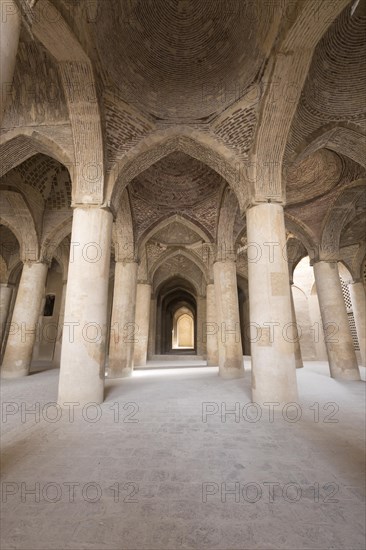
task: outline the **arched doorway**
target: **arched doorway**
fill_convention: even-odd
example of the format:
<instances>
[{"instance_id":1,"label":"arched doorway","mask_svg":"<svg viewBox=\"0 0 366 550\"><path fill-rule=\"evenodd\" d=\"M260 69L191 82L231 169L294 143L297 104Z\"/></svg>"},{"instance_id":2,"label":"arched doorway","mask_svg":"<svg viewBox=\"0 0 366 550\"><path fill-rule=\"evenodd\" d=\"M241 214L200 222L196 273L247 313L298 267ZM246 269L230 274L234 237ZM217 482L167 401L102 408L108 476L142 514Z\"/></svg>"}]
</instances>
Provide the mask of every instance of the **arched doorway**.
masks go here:
<instances>
[{"instance_id":1,"label":"arched doorway","mask_svg":"<svg viewBox=\"0 0 366 550\"><path fill-rule=\"evenodd\" d=\"M194 339L195 335L194 326L194 317L192 311L188 307L182 306L175 311L173 319L172 344L172 350L190 350L194 349Z\"/></svg>"},{"instance_id":2,"label":"arched doorway","mask_svg":"<svg viewBox=\"0 0 366 550\"><path fill-rule=\"evenodd\" d=\"M196 354L197 350L197 303L194 288L190 283L182 279L174 278L163 285L158 292L157 299L156 324L155 353L159 355L170 354Z\"/></svg>"}]
</instances>

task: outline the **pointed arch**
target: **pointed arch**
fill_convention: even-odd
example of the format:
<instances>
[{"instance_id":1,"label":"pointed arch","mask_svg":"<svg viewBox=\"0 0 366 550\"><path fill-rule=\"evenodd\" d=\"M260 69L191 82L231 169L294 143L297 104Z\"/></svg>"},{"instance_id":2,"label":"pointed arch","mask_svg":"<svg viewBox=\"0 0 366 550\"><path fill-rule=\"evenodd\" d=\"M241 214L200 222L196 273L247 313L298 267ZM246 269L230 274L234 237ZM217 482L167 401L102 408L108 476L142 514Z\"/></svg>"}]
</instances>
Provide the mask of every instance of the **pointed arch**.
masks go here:
<instances>
[{"instance_id":1,"label":"pointed arch","mask_svg":"<svg viewBox=\"0 0 366 550\"><path fill-rule=\"evenodd\" d=\"M318 246L317 240L315 236L309 227L289 213L285 212L285 225L288 230L295 235L295 236L305 247L308 255L311 260L315 258L317 254Z\"/></svg>"},{"instance_id":2,"label":"pointed arch","mask_svg":"<svg viewBox=\"0 0 366 550\"><path fill-rule=\"evenodd\" d=\"M341 189L332 202L324 219L322 227L320 253L324 259L337 259L340 242L341 233L343 228L354 212L355 206L358 200L364 196L366 202L366 178L361 178Z\"/></svg>"},{"instance_id":3,"label":"pointed arch","mask_svg":"<svg viewBox=\"0 0 366 550\"><path fill-rule=\"evenodd\" d=\"M182 256L189 260L200 270L205 280L207 281L207 270L204 264L195 254L191 253L184 249L180 248L173 250L169 250L159 257L149 268L149 275L152 281L156 272L159 267L177 256Z\"/></svg>"},{"instance_id":4,"label":"pointed arch","mask_svg":"<svg viewBox=\"0 0 366 550\"><path fill-rule=\"evenodd\" d=\"M72 172L74 162L73 157L73 153L61 146L47 135L38 129L37 131L31 128L18 128L5 132L0 139L0 155L2 159L0 167L0 177L4 175L11 170L29 158L39 153L45 154L63 164Z\"/></svg>"},{"instance_id":5,"label":"pointed arch","mask_svg":"<svg viewBox=\"0 0 366 550\"><path fill-rule=\"evenodd\" d=\"M191 292L187 291L194 297L201 295L202 291L200 286L194 278L189 275L185 274L180 278L191 285L194 291L195 292ZM167 275L161 278L157 283L157 284L153 286L153 291L154 295L158 295L162 287L170 281L175 281L175 275ZM176 290L178 290L182 287L178 286L177 285Z\"/></svg>"},{"instance_id":6,"label":"pointed arch","mask_svg":"<svg viewBox=\"0 0 366 550\"><path fill-rule=\"evenodd\" d=\"M265 202L269 199L284 203L285 195L284 182L282 176L283 161L287 142L292 123L308 73L316 46L329 27L347 5L350 0L334 0L327 2L319 0L312 2L300 2L296 11L296 17L291 23L283 26L282 34L279 38L274 53L267 66L267 77L269 82L262 101L259 120L251 153L252 175L255 185L254 201Z\"/></svg>"},{"instance_id":7,"label":"pointed arch","mask_svg":"<svg viewBox=\"0 0 366 550\"><path fill-rule=\"evenodd\" d=\"M318 130L309 138L299 145L294 161L296 163L300 162L313 153L320 149L325 148L346 156L366 168L365 147L366 149L366 136L357 129L349 127L341 126L337 123L324 126Z\"/></svg>"},{"instance_id":8,"label":"pointed arch","mask_svg":"<svg viewBox=\"0 0 366 550\"><path fill-rule=\"evenodd\" d=\"M0 192L0 223L8 227L14 234L19 242L20 250L20 256L23 261L27 260L36 261L39 257L39 241L33 216L22 194L14 190L2 189Z\"/></svg>"},{"instance_id":9,"label":"pointed arch","mask_svg":"<svg viewBox=\"0 0 366 550\"><path fill-rule=\"evenodd\" d=\"M217 238L218 252L220 256L228 254L233 255L234 254L234 228L236 217L239 207L237 199L235 195L230 188L226 188L223 193L219 212ZM224 257L220 258L224 260Z\"/></svg>"},{"instance_id":10,"label":"pointed arch","mask_svg":"<svg viewBox=\"0 0 366 550\"><path fill-rule=\"evenodd\" d=\"M41 244L41 257L50 260L55 256L56 250L60 245L63 240L69 235L71 235L72 227L72 214L66 219L61 222L50 232L46 235L44 235Z\"/></svg>"},{"instance_id":11,"label":"pointed arch","mask_svg":"<svg viewBox=\"0 0 366 550\"><path fill-rule=\"evenodd\" d=\"M143 139L139 144L128 152L122 160L115 163L108 178L106 200L114 209L118 204L119 198L126 186L136 177L151 166L171 153L179 151L205 164L224 178L235 193L241 208L244 209L249 199L249 188L244 178L245 172L245 167L235 153L210 134L179 127L175 132L160 131Z\"/></svg>"},{"instance_id":12,"label":"pointed arch","mask_svg":"<svg viewBox=\"0 0 366 550\"><path fill-rule=\"evenodd\" d=\"M136 259L136 250L135 243L133 222L131 206L129 194L127 189L125 189L121 197L112 230L112 241L113 241L115 257L116 261L121 261L124 259Z\"/></svg>"},{"instance_id":13,"label":"pointed arch","mask_svg":"<svg viewBox=\"0 0 366 550\"><path fill-rule=\"evenodd\" d=\"M141 237L139 244L138 245L140 251L154 235L161 230L168 226L174 222L177 222L184 226L188 228L197 234L198 239L200 239L204 242L210 242L211 238L207 232L200 226L196 223L185 216L178 214L174 214L166 218L160 219L157 223L148 229Z\"/></svg>"},{"instance_id":14,"label":"pointed arch","mask_svg":"<svg viewBox=\"0 0 366 550\"><path fill-rule=\"evenodd\" d=\"M58 65L68 109L71 128L75 166L74 175L73 198L76 203L103 204L105 176L103 137L100 109L93 67L91 61L74 32L56 6L49 0L42 0L42 2L32 3L25 12L32 33L46 49L55 60Z\"/></svg>"}]
</instances>

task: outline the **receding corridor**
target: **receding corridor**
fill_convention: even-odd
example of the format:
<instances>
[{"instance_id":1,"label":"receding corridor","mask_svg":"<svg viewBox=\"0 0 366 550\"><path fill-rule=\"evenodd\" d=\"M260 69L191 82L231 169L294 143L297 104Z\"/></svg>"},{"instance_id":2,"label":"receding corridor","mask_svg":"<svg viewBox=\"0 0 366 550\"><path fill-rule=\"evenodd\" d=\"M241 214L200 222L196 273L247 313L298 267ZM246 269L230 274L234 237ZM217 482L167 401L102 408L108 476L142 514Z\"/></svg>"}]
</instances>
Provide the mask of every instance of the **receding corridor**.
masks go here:
<instances>
[{"instance_id":1,"label":"receding corridor","mask_svg":"<svg viewBox=\"0 0 366 550\"><path fill-rule=\"evenodd\" d=\"M1 550L365 550L366 212L366 0L0 0L0 351L2 475L1 484Z\"/></svg>"}]
</instances>

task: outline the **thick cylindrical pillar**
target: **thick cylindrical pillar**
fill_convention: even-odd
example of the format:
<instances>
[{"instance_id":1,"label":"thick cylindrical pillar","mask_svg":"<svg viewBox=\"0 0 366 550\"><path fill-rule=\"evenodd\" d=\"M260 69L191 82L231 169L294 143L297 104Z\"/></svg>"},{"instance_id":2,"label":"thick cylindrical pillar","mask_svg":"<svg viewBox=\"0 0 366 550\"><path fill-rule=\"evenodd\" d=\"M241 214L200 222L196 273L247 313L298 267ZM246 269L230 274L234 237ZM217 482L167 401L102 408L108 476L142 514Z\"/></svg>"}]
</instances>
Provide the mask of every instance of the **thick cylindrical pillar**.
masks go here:
<instances>
[{"instance_id":1,"label":"thick cylindrical pillar","mask_svg":"<svg viewBox=\"0 0 366 550\"><path fill-rule=\"evenodd\" d=\"M99 403L103 401L107 323L107 310L112 220L112 214L107 210L94 207L79 207L74 209L67 285L62 343L58 401L61 407L68 402L76 402L82 405L92 402Z\"/></svg>"},{"instance_id":2,"label":"thick cylindrical pillar","mask_svg":"<svg viewBox=\"0 0 366 550\"><path fill-rule=\"evenodd\" d=\"M243 347L245 356L251 356L250 328L249 305L249 297L243 303L242 316L243 314L243 320L242 335L244 332L243 339Z\"/></svg>"},{"instance_id":3,"label":"thick cylindrical pillar","mask_svg":"<svg viewBox=\"0 0 366 550\"><path fill-rule=\"evenodd\" d=\"M54 351L52 363L55 368L60 366L61 353L62 345L62 338L63 328L65 309L66 291L67 287L67 281L63 281L62 291L61 298L59 313L57 332L57 339L56 339Z\"/></svg>"},{"instance_id":4,"label":"thick cylindrical pillar","mask_svg":"<svg viewBox=\"0 0 366 550\"><path fill-rule=\"evenodd\" d=\"M252 391L253 401L260 403L269 402L277 402L282 403L296 401L298 396L293 342L291 336L293 328L292 321L289 275L286 253L286 239L283 206L275 203L262 203L247 209L248 260L251 346L252 368Z\"/></svg>"},{"instance_id":5,"label":"thick cylindrical pillar","mask_svg":"<svg viewBox=\"0 0 366 550\"><path fill-rule=\"evenodd\" d=\"M336 262L319 261L314 264L314 273L324 332L331 377L348 380L360 380L360 376L356 354L354 348L353 341L351 333L339 275L338 266Z\"/></svg>"},{"instance_id":6,"label":"thick cylindrical pillar","mask_svg":"<svg viewBox=\"0 0 366 550\"><path fill-rule=\"evenodd\" d=\"M149 332L150 309L151 297L151 285L147 283L137 283L136 304L136 310L135 321L136 327L134 353L134 362L135 366L141 366L146 365L147 357L147 352Z\"/></svg>"},{"instance_id":7,"label":"thick cylindrical pillar","mask_svg":"<svg viewBox=\"0 0 366 550\"><path fill-rule=\"evenodd\" d=\"M238 296L236 272L236 262L228 260L226 261L216 261L214 264L214 279L218 328L219 373L223 378L238 378L244 375L243 357L241 339Z\"/></svg>"},{"instance_id":8,"label":"thick cylindrical pillar","mask_svg":"<svg viewBox=\"0 0 366 550\"><path fill-rule=\"evenodd\" d=\"M207 352L206 339L204 333L205 329L206 317L206 298L201 296L197 296L197 355L205 357Z\"/></svg>"},{"instance_id":9,"label":"thick cylindrical pillar","mask_svg":"<svg viewBox=\"0 0 366 550\"><path fill-rule=\"evenodd\" d=\"M26 262L23 267L13 313L1 371L2 377L11 378L26 376L29 372L33 351L37 335L38 324L48 269L48 265L40 262Z\"/></svg>"},{"instance_id":10,"label":"thick cylindrical pillar","mask_svg":"<svg viewBox=\"0 0 366 550\"><path fill-rule=\"evenodd\" d=\"M350 283L348 287L349 289L353 312L356 328L359 345L362 364L364 366L366 366L366 298L364 284L360 281L355 281L357 282Z\"/></svg>"},{"instance_id":11,"label":"thick cylindrical pillar","mask_svg":"<svg viewBox=\"0 0 366 550\"><path fill-rule=\"evenodd\" d=\"M217 320L216 310L216 306L215 285L211 283L206 286L206 324L204 328L203 334L206 340L207 352L207 366L218 366L218 332L219 328Z\"/></svg>"},{"instance_id":12,"label":"thick cylindrical pillar","mask_svg":"<svg viewBox=\"0 0 366 550\"><path fill-rule=\"evenodd\" d=\"M46 296L45 294L46 288L45 288L40 307L39 312L37 323L36 323L38 331L33 347L31 362L34 360L40 359L40 349L42 341L43 325L43 318L44 318L43 314L46 301ZM45 286L47 286L47 277L46 279Z\"/></svg>"},{"instance_id":13,"label":"thick cylindrical pillar","mask_svg":"<svg viewBox=\"0 0 366 550\"><path fill-rule=\"evenodd\" d=\"M15 0L0 0L1 17L0 18L0 84L1 88L0 93L0 122L1 124L7 101L11 93L11 88L14 72L19 40L21 21L20 13Z\"/></svg>"},{"instance_id":14,"label":"thick cylindrical pillar","mask_svg":"<svg viewBox=\"0 0 366 550\"><path fill-rule=\"evenodd\" d=\"M293 295L292 288L292 283L290 289L291 306L292 318L293 328L293 332L292 336L294 348L295 360L296 368L303 368L303 363L300 345L301 331L301 327L299 327L297 323L296 314Z\"/></svg>"},{"instance_id":15,"label":"thick cylindrical pillar","mask_svg":"<svg viewBox=\"0 0 366 550\"><path fill-rule=\"evenodd\" d=\"M156 344L156 331L157 325L156 327L157 309L157 302L156 298L151 297L150 314L149 330L148 349L148 359L152 359L155 354Z\"/></svg>"},{"instance_id":16,"label":"thick cylindrical pillar","mask_svg":"<svg viewBox=\"0 0 366 550\"><path fill-rule=\"evenodd\" d=\"M2 343L5 332L6 324L9 312L13 288L8 286L7 284L1 283L0 286L0 343Z\"/></svg>"},{"instance_id":17,"label":"thick cylindrical pillar","mask_svg":"<svg viewBox=\"0 0 366 550\"><path fill-rule=\"evenodd\" d=\"M136 296L137 274L138 265L137 262L128 262L118 261L115 268L114 291L113 298L109 353L108 378L118 378L127 377L131 375L133 368L134 344L137 337L135 323Z\"/></svg>"},{"instance_id":18,"label":"thick cylindrical pillar","mask_svg":"<svg viewBox=\"0 0 366 550\"><path fill-rule=\"evenodd\" d=\"M316 290L316 286L314 282L314 287L313 291L308 298L309 309L310 317L311 332L314 345L315 357L316 360L327 361L328 359L323 328L322 323L320 310L319 301Z\"/></svg>"}]
</instances>

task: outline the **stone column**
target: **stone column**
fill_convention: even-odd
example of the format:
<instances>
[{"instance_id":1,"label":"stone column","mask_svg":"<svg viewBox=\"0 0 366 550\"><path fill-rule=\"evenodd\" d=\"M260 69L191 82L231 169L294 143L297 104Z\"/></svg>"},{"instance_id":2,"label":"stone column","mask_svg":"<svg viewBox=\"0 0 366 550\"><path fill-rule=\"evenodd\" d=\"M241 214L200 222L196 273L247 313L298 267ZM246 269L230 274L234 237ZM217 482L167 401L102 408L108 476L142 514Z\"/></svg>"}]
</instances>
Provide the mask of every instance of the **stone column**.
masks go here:
<instances>
[{"instance_id":1,"label":"stone column","mask_svg":"<svg viewBox=\"0 0 366 550\"><path fill-rule=\"evenodd\" d=\"M356 328L359 345L360 349L360 353L363 366L366 366L366 306L365 289L362 281L357 281L350 283L348 287L349 289L353 312Z\"/></svg>"},{"instance_id":2,"label":"stone column","mask_svg":"<svg viewBox=\"0 0 366 550\"><path fill-rule=\"evenodd\" d=\"M293 343L291 340L292 316L288 265L286 255L286 239L283 206L276 203L262 203L251 207L247 211L248 259L252 371L252 391L253 401L258 403L271 402L283 403L296 401L298 396L297 391L296 373ZM289 338L286 334L289 329Z\"/></svg>"},{"instance_id":3,"label":"stone column","mask_svg":"<svg viewBox=\"0 0 366 550\"><path fill-rule=\"evenodd\" d=\"M243 303L243 323L244 341L244 355L247 356L251 356L250 328L249 307L249 300L250 299L246 298Z\"/></svg>"},{"instance_id":4,"label":"stone column","mask_svg":"<svg viewBox=\"0 0 366 550\"><path fill-rule=\"evenodd\" d=\"M314 265L314 273L322 320L326 344L331 377L340 379L351 380L360 380L360 376L356 354L355 352L340 280L337 262L318 261Z\"/></svg>"},{"instance_id":5,"label":"stone column","mask_svg":"<svg viewBox=\"0 0 366 550\"><path fill-rule=\"evenodd\" d=\"M112 221L112 215L108 210L96 207L78 207L74 209L65 308L65 312L61 356L58 402L61 406L68 402L76 402L82 405L92 402L99 403L103 401L107 323L107 311Z\"/></svg>"},{"instance_id":6,"label":"stone column","mask_svg":"<svg viewBox=\"0 0 366 550\"><path fill-rule=\"evenodd\" d=\"M12 317L11 324L2 366L2 376L6 378L12 378L26 376L29 372L33 352L33 348L36 341L39 317L44 293L45 285L48 269L48 264L39 262L25 262L23 266L22 272L17 295Z\"/></svg>"},{"instance_id":7,"label":"stone column","mask_svg":"<svg viewBox=\"0 0 366 550\"><path fill-rule=\"evenodd\" d=\"M7 284L1 283L0 286L0 332L0 342L2 343L5 332L6 324L9 312L13 288L8 286Z\"/></svg>"},{"instance_id":8,"label":"stone column","mask_svg":"<svg viewBox=\"0 0 366 550\"><path fill-rule=\"evenodd\" d=\"M66 290L67 288L67 281L63 281L61 300L58 321L57 339L56 340L53 357L52 364L55 367L59 367L60 365L62 342L63 327L65 310Z\"/></svg>"},{"instance_id":9,"label":"stone column","mask_svg":"<svg viewBox=\"0 0 366 550\"><path fill-rule=\"evenodd\" d=\"M327 361L328 359L324 333L322 323L319 302L318 296L316 290L316 286L314 282L315 293L311 293L308 298L309 310L311 322L310 333L312 339L314 343L315 357L316 360Z\"/></svg>"},{"instance_id":10,"label":"stone column","mask_svg":"<svg viewBox=\"0 0 366 550\"><path fill-rule=\"evenodd\" d=\"M296 368L303 368L303 363L300 345L301 331L301 326L299 331L297 325L296 314L292 289L293 282L290 282L290 293L291 303L292 321L294 329L292 332L292 337L290 338L294 340L293 344L294 346L295 362Z\"/></svg>"},{"instance_id":11,"label":"stone column","mask_svg":"<svg viewBox=\"0 0 366 550\"><path fill-rule=\"evenodd\" d=\"M149 331L148 348L148 359L152 359L155 354L156 334L156 322L157 306L157 302L156 298L151 298L150 313Z\"/></svg>"},{"instance_id":12,"label":"stone column","mask_svg":"<svg viewBox=\"0 0 366 550\"><path fill-rule=\"evenodd\" d=\"M136 304L136 314L135 318L136 328L135 338L134 359L134 364L137 366L141 366L146 365L149 329L151 294L151 285L147 283L138 283L137 287Z\"/></svg>"},{"instance_id":13,"label":"stone column","mask_svg":"<svg viewBox=\"0 0 366 550\"><path fill-rule=\"evenodd\" d=\"M206 324L204 330L204 336L206 337L207 353L207 366L218 366L218 325L216 311L216 306L215 285L211 283L206 286Z\"/></svg>"},{"instance_id":14,"label":"stone column","mask_svg":"<svg viewBox=\"0 0 366 550\"><path fill-rule=\"evenodd\" d=\"M17 295L19 286L19 282L17 284L12 285L12 289L13 289L10 302L9 309L7 317L7 321L5 325L5 328L2 340L0 358L0 365L2 365L4 354L5 354L6 346L9 334L10 327ZM21 270L19 276L19 281L21 276Z\"/></svg>"},{"instance_id":15,"label":"stone column","mask_svg":"<svg viewBox=\"0 0 366 550\"><path fill-rule=\"evenodd\" d=\"M204 334L206 319L206 298L201 296L197 296L197 355L205 357L206 353L206 337L205 339Z\"/></svg>"},{"instance_id":16,"label":"stone column","mask_svg":"<svg viewBox=\"0 0 366 550\"><path fill-rule=\"evenodd\" d=\"M213 266L216 302L217 321L219 326L218 335L219 365L219 375L225 378L236 378L244 376L243 355L242 350L238 298L236 272L236 262L228 260L226 261L216 261Z\"/></svg>"},{"instance_id":17,"label":"stone column","mask_svg":"<svg viewBox=\"0 0 366 550\"><path fill-rule=\"evenodd\" d=\"M38 333L34 343L31 361L36 361L40 359L40 350L42 338L43 322L44 316L43 316L46 299L45 293L47 285L47 277L46 279L45 286L39 310L38 318L37 323Z\"/></svg>"},{"instance_id":18,"label":"stone column","mask_svg":"<svg viewBox=\"0 0 366 550\"><path fill-rule=\"evenodd\" d=\"M158 301L157 299L156 306L156 325L155 332L156 344L155 351L156 349L156 354L159 355L162 353L162 306L161 299Z\"/></svg>"},{"instance_id":19,"label":"stone column","mask_svg":"<svg viewBox=\"0 0 366 550\"><path fill-rule=\"evenodd\" d=\"M20 13L15 0L0 0L0 7L1 11L0 18L0 82L1 89L0 92L0 124L1 124L8 97L11 92L11 88L14 72L19 40L21 21Z\"/></svg>"},{"instance_id":20,"label":"stone column","mask_svg":"<svg viewBox=\"0 0 366 550\"><path fill-rule=\"evenodd\" d=\"M134 261L117 261L115 269L114 289L112 311L110 340L109 353L108 378L118 378L127 377L131 375L133 368L134 342L136 338L135 321L136 297L137 274L138 264Z\"/></svg>"}]
</instances>

